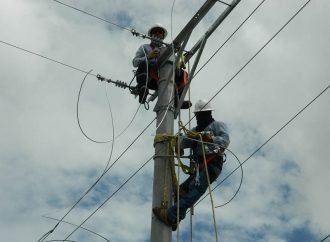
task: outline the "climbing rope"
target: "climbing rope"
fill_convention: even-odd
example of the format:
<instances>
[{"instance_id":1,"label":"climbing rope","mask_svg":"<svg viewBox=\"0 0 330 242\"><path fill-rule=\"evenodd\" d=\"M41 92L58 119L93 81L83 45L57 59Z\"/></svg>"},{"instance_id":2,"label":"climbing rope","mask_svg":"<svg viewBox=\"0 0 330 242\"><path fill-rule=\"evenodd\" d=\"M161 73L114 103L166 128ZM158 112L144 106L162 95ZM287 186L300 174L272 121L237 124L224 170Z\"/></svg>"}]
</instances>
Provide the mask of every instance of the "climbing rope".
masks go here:
<instances>
[{"instance_id":1,"label":"climbing rope","mask_svg":"<svg viewBox=\"0 0 330 242\"><path fill-rule=\"evenodd\" d=\"M202 145L203 156L204 162L204 168L206 173L208 185L209 192L210 196L212 211L214 226L215 235L216 239L216 242L218 242L218 237L216 221L215 216L214 205L212 192L210 180L208 170L207 162L206 158L205 149L204 145ZM200 142L204 143L203 140L202 134L199 134L199 136Z\"/></svg>"}]
</instances>

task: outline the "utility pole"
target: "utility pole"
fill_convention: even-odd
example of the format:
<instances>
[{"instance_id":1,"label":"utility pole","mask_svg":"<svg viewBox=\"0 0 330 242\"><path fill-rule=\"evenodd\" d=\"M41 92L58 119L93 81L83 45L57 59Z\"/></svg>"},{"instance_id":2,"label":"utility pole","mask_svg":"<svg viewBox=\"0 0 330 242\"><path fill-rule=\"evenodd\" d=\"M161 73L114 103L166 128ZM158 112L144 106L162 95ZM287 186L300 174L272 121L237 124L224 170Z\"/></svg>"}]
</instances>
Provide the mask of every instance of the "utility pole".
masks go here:
<instances>
[{"instance_id":1,"label":"utility pole","mask_svg":"<svg viewBox=\"0 0 330 242\"><path fill-rule=\"evenodd\" d=\"M176 109L173 106L175 96L173 74L174 69L183 52L193 30L201 20L213 6L222 1L214 0L206 0L203 5L191 19L169 46L162 50L158 63L160 80L158 82L158 101L154 109L157 114L157 124L156 137L162 134L169 135L173 135L174 123L174 119L179 111L192 78L194 71L188 76L189 83L185 88ZM160 142L155 142L154 173L152 207L161 207L165 202L168 208L172 205L172 185L170 163L165 161L168 159L168 140L165 139ZM206 42L208 38L239 2L241 0L233 0L231 4L225 4L228 6L225 11L214 23L201 39L194 46L187 56L189 60L198 50L197 56L192 69L195 70ZM151 234L150 242L171 242L172 234L172 228L159 221L154 215L152 215ZM178 57L173 56L173 48L175 49Z\"/></svg>"},{"instance_id":2,"label":"utility pole","mask_svg":"<svg viewBox=\"0 0 330 242\"><path fill-rule=\"evenodd\" d=\"M173 135L174 117L173 101L174 91L174 81L172 77L173 75L173 61L168 60L160 69L159 72L160 79L158 82L158 102L155 108L157 115L157 125L156 136L162 134ZM169 163L166 161L168 153L168 141L164 141L155 144L154 172L153 191L153 196L152 207L160 207L162 203L167 202L167 206L171 206L172 200L171 196L172 192L171 179L171 173ZM151 231L151 238L150 242L170 242L172 235L172 229L161 222L153 214L152 218Z\"/></svg>"}]
</instances>

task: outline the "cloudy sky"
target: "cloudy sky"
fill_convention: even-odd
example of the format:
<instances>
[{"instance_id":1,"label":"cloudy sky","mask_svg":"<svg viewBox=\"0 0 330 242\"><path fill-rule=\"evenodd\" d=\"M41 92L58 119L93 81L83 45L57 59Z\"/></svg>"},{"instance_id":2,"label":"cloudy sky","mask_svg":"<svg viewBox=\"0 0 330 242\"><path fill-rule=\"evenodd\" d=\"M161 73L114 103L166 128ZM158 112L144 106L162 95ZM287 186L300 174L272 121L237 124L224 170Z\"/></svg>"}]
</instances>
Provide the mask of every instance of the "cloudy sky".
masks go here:
<instances>
[{"instance_id":1,"label":"cloudy sky","mask_svg":"<svg viewBox=\"0 0 330 242\"><path fill-rule=\"evenodd\" d=\"M82 226L114 242L144 242L150 239L153 169L153 160L147 162L154 153L153 142L156 124L154 123L134 142L136 138L155 117L154 102L150 104L150 110L145 110L128 91L96 80L95 74L100 74L108 78L130 82L133 76L131 61L139 45L148 41L131 35L130 28L145 34L150 26L159 21L170 31L165 41L170 43L201 6L204 0L183 1L83 0L66 0L62 2L121 26L117 26L84 14L51 0L2 0L0 19L0 59L1 63L0 102L1 119L0 180L0 232L2 241L36 241L55 226L57 219L62 218L103 172L109 162L116 162L96 186L64 219L68 223L61 223L45 241L65 239L81 242L107 240L81 228L70 235L75 228L74 224L79 224L90 217ZM198 98L211 99L215 110L214 117L227 123L230 129L231 143L227 161L217 184L239 166L235 156L243 163L244 175L242 187L234 200L225 206L214 209L220 241L320 242L330 234L330 175L329 149L330 137L329 117L330 49L329 0L243 0L208 40L198 68L210 58L243 21L263 2L254 14L198 74L193 80L190 91L193 104ZM215 241L210 200L206 198L196 206L193 218L193 241ZM240 183L241 173L239 168L213 191L215 206L226 203L236 191ZM226 7L219 1L193 32L186 49L191 48ZM189 241L190 225L189 216L180 225L180 241ZM77 99L85 73L92 70L92 74L87 77L80 92L79 119L82 129L95 143L83 136L77 121ZM306 6L272 41L265 45L307 1ZM284 125L316 97L314 101L277 134ZM249 156L275 134L273 138L254 155ZM183 111L181 119L188 122L188 111ZM89 217L107 198L106 203ZM173 241L177 241L177 234L173 232Z\"/></svg>"}]
</instances>

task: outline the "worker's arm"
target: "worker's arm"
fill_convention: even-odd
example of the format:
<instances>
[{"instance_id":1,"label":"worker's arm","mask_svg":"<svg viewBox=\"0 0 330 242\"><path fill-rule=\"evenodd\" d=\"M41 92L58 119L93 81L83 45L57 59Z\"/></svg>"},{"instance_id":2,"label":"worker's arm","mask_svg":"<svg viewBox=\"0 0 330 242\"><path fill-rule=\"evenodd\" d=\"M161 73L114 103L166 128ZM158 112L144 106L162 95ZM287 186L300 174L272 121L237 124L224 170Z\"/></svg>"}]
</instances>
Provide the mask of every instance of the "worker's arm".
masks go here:
<instances>
[{"instance_id":1,"label":"worker's arm","mask_svg":"<svg viewBox=\"0 0 330 242\"><path fill-rule=\"evenodd\" d=\"M146 44L143 44L145 45L141 45L138 49L135 56L132 61L133 67L138 67L141 62L146 61L148 52L148 46L150 45Z\"/></svg>"}]
</instances>

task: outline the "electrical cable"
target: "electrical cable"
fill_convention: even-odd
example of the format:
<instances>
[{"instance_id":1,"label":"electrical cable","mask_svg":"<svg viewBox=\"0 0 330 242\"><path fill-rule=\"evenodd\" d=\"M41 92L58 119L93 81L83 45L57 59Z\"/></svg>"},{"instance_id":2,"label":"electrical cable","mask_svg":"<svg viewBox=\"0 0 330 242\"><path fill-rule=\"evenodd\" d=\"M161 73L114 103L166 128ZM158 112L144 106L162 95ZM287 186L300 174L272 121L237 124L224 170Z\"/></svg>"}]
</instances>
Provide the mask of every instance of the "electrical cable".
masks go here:
<instances>
[{"instance_id":1,"label":"electrical cable","mask_svg":"<svg viewBox=\"0 0 330 242\"><path fill-rule=\"evenodd\" d=\"M96 77L98 76L94 74L90 71L88 72L81 69L65 63L45 56L18 46L4 41L0 40L0 43L13 47L17 49L34 55L48 60L52 62L56 63L69 68L83 73L89 75ZM86 134L83 130L80 124L78 113L79 100L81 91L86 77L85 77L81 84L79 92L78 100L77 105L77 119L79 127L84 136L91 141L97 143L108 143L114 141L112 140L102 141L98 141L93 139ZM126 127L114 138L116 138L120 137L130 126L133 122L139 110L140 106L139 104L139 106L133 117Z\"/></svg>"},{"instance_id":2,"label":"electrical cable","mask_svg":"<svg viewBox=\"0 0 330 242\"><path fill-rule=\"evenodd\" d=\"M52 0L67 7L75 10L90 16L102 21L108 23L124 30L126 30L130 32L131 32L131 29L127 28L113 22L111 22L107 20L92 14L85 11L77 8L73 6L67 4L57 0Z\"/></svg>"},{"instance_id":3,"label":"electrical cable","mask_svg":"<svg viewBox=\"0 0 330 242\"><path fill-rule=\"evenodd\" d=\"M80 86L80 88L78 94L77 102L76 107L76 116L79 128L83 135L89 140L95 143L108 143L112 141L98 141L90 137L86 134L82 128L79 117L79 107L80 99L82 88L86 79L86 78L90 73L93 70L90 70L86 75L83 80ZM111 114L112 116L112 112L110 112Z\"/></svg>"},{"instance_id":4,"label":"electrical cable","mask_svg":"<svg viewBox=\"0 0 330 242\"><path fill-rule=\"evenodd\" d=\"M259 4L245 19L235 30L223 43L211 56L198 70L194 75L192 79L196 77L197 75L213 58L227 43L238 31L250 18L259 8L266 0L262 0Z\"/></svg>"},{"instance_id":5,"label":"electrical cable","mask_svg":"<svg viewBox=\"0 0 330 242\"><path fill-rule=\"evenodd\" d=\"M65 63L45 56L32 51L26 49L22 47L16 46L18 45L11 44L5 41L0 40L0 43L2 43L9 46L13 47L20 50L34 55L48 60L53 62L64 66L75 70L83 73L87 74L88 72L78 68ZM91 73L89 74L96 77L96 75Z\"/></svg>"},{"instance_id":6,"label":"electrical cable","mask_svg":"<svg viewBox=\"0 0 330 242\"><path fill-rule=\"evenodd\" d=\"M62 221L80 202L96 185L102 178L115 164L130 148L138 139L150 126L155 120L155 118L154 118L131 143L119 156L102 174L87 190L77 201L68 211L60 220L54 227L53 229L52 229L41 237L38 241L39 242L41 242L49 236L49 234L53 233L57 227Z\"/></svg>"},{"instance_id":7,"label":"electrical cable","mask_svg":"<svg viewBox=\"0 0 330 242\"><path fill-rule=\"evenodd\" d=\"M262 46L248 61L248 62L241 67L236 73L224 86L220 88L221 89L215 93L212 97L204 106L204 107L220 93L236 76L247 66L275 37L292 21L307 5L311 0L308 0L285 24ZM254 13L264 2L263 0L252 13ZM190 124L191 120L195 118L195 114L184 126L185 127L189 122ZM227 177L228 177L233 173L230 173L221 183L216 186L216 187L220 185ZM240 166L241 168L243 163L238 166L234 171L236 171ZM247 19L251 17L251 13L245 21L244 19L243 23L245 23ZM217 53L220 48L222 48L223 44L216 52ZM207 195L200 199L203 200ZM233 32L236 33L238 29ZM241 28L242 24L238 27ZM227 43L228 39L224 42ZM229 38L233 37L231 35ZM199 203L197 201L196 205ZM224 205L220 205L219 207L220 207Z\"/></svg>"},{"instance_id":8,"label":"electrical cable","mask_svg":"<svg viewBox=\"0 0 330 242\"><path fill-rule=\"evenodd\" d=\"M97 209L96 209L81 223L63 240L66 240L78 230L85 222L89 219L103 206L114 196L117 192L131 180L134 176L152 160L154 156L152 156L136 171L115 191L100 205L99 205Z\"/></svg>"},{"instance_id":9,"label":"electrical cable","mask_svg":"<svg viewBox=\"0 0 330 242\"><path fill-rule=\"evenodd\" d=\"M213 191L218 187L226 180L237 170L238 170L241 165L242 167L244 163L245 163L261 149L272 139L279 133L289 124L297 117L308 107L315 101L323 94L325 93L330 86L328 86L321 92L312 100L305 106L296 114L287 122L277 131L268 139L257 149L247 158L242 162L240 166L237 167L223 179L220 183L215 186L212 190ZM195 205L199 204L201 201L205 199L207 195L206 195L198 201Z\"/></svg>"},{"instance_id":10,"label":"electrical cable","mask_svg":"<svg viewBox=\"0 0 330 242\"><path fill-rule=\"evenodd\" d=\"M84 71L79 69L63 63L49 58L35 53L24 49L22 48L8 43L0 40L0 42L1 42L8 45L16 48L27 52L38 56L49 60L53 61L57 63L71 68L84 73L88 73ZM153 119L152 123L154 121ZM220 92L222 89L219 91ZM93 75L92 73L91 75ZM196 74L197 76L197 73Z\"/></svg>"},{"instance_id":11,"label":"electrical cable","mask_svg":"<svg viewBox=\"0 0 330 242\"><path fill-rule=\"evenodd\" d=\"M63 242L67 241L68 242L76 242L78 241L70 240L48 240L44 242L54 242L58 241Z\"/></svg>"},{"instance_id":12,"label":"electrical cable","mask_svg":"<svg viewBox=\"0 0 330 242\"><path fill-rule=\"evenodd\" d=\"M139 33L135 29L131 28L132 29L127 28L115 23L102 18L90 13L83 10L79 9L75 7L64 3L57 0L52 0L67 7L75 10L90 16L102 21L118 27L119 28L123 29L128 31L134 36L145 38L152 40L155 40L160 43L166 46L170 45L157 39L155 39L147 35Z\"/></svg>"},{"instance_id":13,"label":"electrical cable","mask_svg":"<svg viewBox=\"0 0 330 242\"><path fill-rule=\"evenodd\" d=\"M107 202L121 189L124 185L140 171L153 157L153 156L145 163L127 180L110 196L92 213L73 231L68 235L66 239L67 239L74 233L89 219ZM164 119L164 117L158 126L159 127ZM143 50L146 58L146 53L144 49ZM148 72L148 62L147 64L147 74ZM166 111L167 112L168 110L168 106ZM146 83L147 81L149 79L146 79ZM164 116L165 118L166 114L166 112ZM147 62L147 57L146 60ZM174 76L174 71L173 74ZM173 86L173 88L172 91L174 88ZM155 119L152 121L153 122ZM109 169L112 167L108 168ZM174 52L174 49L173 50ZM175 66L174 67L175 69ZM148 74L147 75L148 77Z\"/></svg>"},{"instance_id":14,"label":"electrical cable","mask_svg":"<svg viewBox=\"0 0 330 242\"><path fill-rule=\"evenodd\" d=\"M247 160L242 163L243 165ZM308 1L306 4L307 6ZM328 86L326 89L329 88ZM262 145L260 148L261 150ZM258 54L260 52L259 50ZM242 166L241 164L240 166ZM325 91L325 90L324 89L324 91ZM216 93L216 95L217 95L217 94ZM259 150L259 149L258 148L258 150ZM221 184L221 183L220 182L220 184Z\"/></svg>"},{"instance_id":15,"label":"electrical cable","mask_svg":"<svg viewBox=\"0 0 330 242\"><path fill-rule=\"evenodd\" d=\"M319 242L322 242L326 241L326 239L330 238L330 234L328 235L323 239Z\"/></svg>"},{"instance_id":16,"label":"electrical cable","mask_svg":"<svg viewBox=\"0 0 330 242\"><path fill-rule=\"evenodd\" d=\"M103 236L98 233L95 232L91 230L84 227L79 227L82 229L99 237L103 239L108 242L112 242L110 240ZM64 223L77 227L79 226L73 223L62 220L61 222ZM47 216L42 216L45 218L57 221L61 221L58 219ZM63 241L62 239L61 241Z\"/></svg>"},{"instance_id":17,"label":"electrical cable","mask_svg":"<svg viewBox=\"0 0 330 242\"><path fill-rule=\"evenodd\" d=\"M211 97L201 109L202 109L208 104L234 79L240 72L244 70L257 55L261 53L261 52L284 28L301 12L307 5L311 0L308 0L290 19L268 40L250 59L229 79L229 81L228 81ZM195 115L184 125L185 127L191 120L195 118ZM256 8L259 8L260 4L259 6Z\"/></svg>"},{"instance_id":18,"label":"electrical cable","mask_svg":"<svg viewBox=\"0 0 330 242\"><path fill-rule=\"evenodd\" d=\"M224 181L225 180L232 174L240 167L242 167L242 165L256 153L267 143L275 136L285 127L294 119L302 112L312 103L321 95L329 88L329 86L325 89L315 98L297 114L287 123L278 131L269 139L262 145L249 157L237 168L225 178L214 188L212 190L216 189L219 185L223 183ZM205 197L203 197L196 205L202 201ZM307 3L303 6L306 6L308 2ZM219 207L221 207L220 206L216 206ZM224 205L220 205L222 206Z\"/></svg>"}]
</instances>

